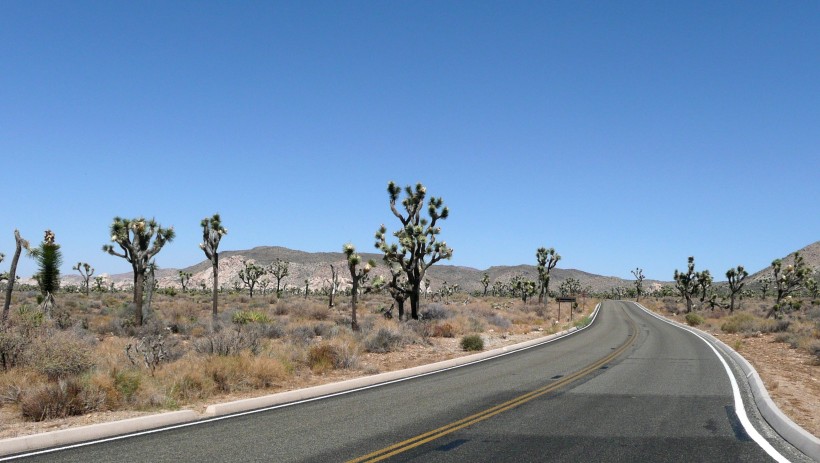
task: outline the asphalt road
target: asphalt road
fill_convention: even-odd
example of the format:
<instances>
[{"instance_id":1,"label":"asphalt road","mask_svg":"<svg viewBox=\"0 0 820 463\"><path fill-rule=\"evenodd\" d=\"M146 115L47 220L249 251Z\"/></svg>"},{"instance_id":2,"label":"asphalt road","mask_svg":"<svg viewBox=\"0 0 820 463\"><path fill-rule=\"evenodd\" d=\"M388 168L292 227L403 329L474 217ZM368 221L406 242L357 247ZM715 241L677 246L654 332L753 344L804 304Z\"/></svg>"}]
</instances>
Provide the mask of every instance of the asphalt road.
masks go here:
<instances>
[{"instance_id":1,"label":"asphalt road","mask_svg":"<svg viewBox=\"0 0 820 463\"><path fill-rule=\"evenodd\" d=\"M537 348L445 372L321 400L144 435L34 456L17 461L50 461L73 462L119 461L144 462L211 461L237 462L336 461L485 461L701 461L774 461L741 426L734 405L731 384L723 365L708 345L694 335L649 316L632 303L605 302L595 323L586 330ZM777 451L793 461L806 461L760 421L752 408L747 405L748 414L755 427Z\"/></svg>"}]
</instances>

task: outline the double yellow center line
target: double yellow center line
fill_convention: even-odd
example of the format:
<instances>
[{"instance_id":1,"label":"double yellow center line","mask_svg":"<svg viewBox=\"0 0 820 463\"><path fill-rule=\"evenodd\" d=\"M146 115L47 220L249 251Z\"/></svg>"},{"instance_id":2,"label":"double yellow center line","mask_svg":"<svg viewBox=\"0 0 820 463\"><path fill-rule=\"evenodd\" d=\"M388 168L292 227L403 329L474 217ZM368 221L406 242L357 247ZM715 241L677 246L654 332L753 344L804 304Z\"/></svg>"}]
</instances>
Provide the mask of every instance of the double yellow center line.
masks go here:
<instances>
[{"instance_id":1,"label":"double yellow center line","mask_svg":"<svg viewBox=\"0 0 820 463\"><path fill-rule=\"evenodd\" d=\"M513 399L462 419L446 425L349 461L346 463L377 462L414 448L452 433L463 428L488 419L498 414L516 407L536 398L556 390L591 373L617 357L629 348L637 337L637 327L632 319L627 315L631 327L629 336L625 342L610 354L578 371L566 376L555 382L517 397Z\"/></svg>"}]
</instances>

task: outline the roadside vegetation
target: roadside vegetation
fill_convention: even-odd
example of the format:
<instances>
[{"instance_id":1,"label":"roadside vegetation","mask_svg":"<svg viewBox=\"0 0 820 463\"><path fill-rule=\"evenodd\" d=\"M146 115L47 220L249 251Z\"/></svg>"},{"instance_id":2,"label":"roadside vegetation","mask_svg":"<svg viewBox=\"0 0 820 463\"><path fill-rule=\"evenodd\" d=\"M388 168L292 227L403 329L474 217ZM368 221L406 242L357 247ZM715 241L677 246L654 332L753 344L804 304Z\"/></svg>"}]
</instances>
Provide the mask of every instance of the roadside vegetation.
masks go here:
<instances>
[{"instance_id":1,"label":"roadside vegetation","mask_svg":"<svg viewBox=\"0 0 820 463\"><path fill-rule=\"evenodd\" d=\"M428 197L424 185L401 188L392 182L388 183L388 209L398 221L396 232L381 224L376 233L374 246L383 254L383 261L362 263L353 243L342 245L350 277L331 265L332 280L327 287L287 286L288 262L279 260L265 267L246 260L234 281L222 282L219 277L219 244L228 233L219 214L202 220L203 239L199 245L212 266L212 280L193 289L190 273L179 271L179 287L160 287L156 277L156 256L176 238L173 227L163 227L153 219L115 217L108 231L111 243L103 245L102 251L132 264L132 285L121 290L97 275L91 264L79 262L71 268L83 278L80 286L60 287L60 248L52 231L46 231L44 241L33 250L15 229L16 248L9 271L0 275L5 294L0 340L0 403L3 414L34 422L104 411L135 410L142 411L171 410L245 393L270 393L348 377L413 366L420 350L433 351L422 360L433 361L492 347L520 335L541 336L574 326L585 326L597 300L573 278L564 281L557 292L549 290L550 272L561 258L552 247L537 249L538 281L515 275L510 281L491 282L485 273L482 292L468 294L445 282L434 289L424 274L431 265L450 258L454 250L440 238L442 223L450 214L441 197ZM15 269L23 249L38 261L37 285L21 285ZM371 270L380 264L389 270L390 278L372 277ZM564 296L565 306L548 302L557 295ZM409 315L403 308L409 302Z\"/></svg>"},{"instance_id":2,"label":"roadside vegetation","mask_svg":"<svg viewBox=\"0 0 820 463\"><path fill-rule=\"evenodd\" d=\"M314 383L323 375L341 371L354 375L374 374L381 370L360 360L367 354L386 356L409 347L432 349L446 340L460 341L464 351L482 350L490 334L500 338L529 333L543 335L571 326L565 309L561 325L555 323L556 310L506 297L474 298L464 293L452 298L459 303L423 300L419 320L400 321L383 316L392 299L387 293L369 294L360 299L358 330L352 329L351 312L346 304L329 309L324 295L249 298L246 294L235 292L220 294L220 313L213 319L211 291L179 292L161 289L154 298L152 315L140 328L133 323L135 306L130 292L61 292L59 313L47 318L40 308L37 289L15 290L8 328L0 333L0 348L3 369L0 373L0 406L15 409L24 420L37 421L101 411L128 410L171 410L232 394L251 391L272 392ZM595 303L591 298L582 309L587 314Z\"/></svg>"}]
</instances>

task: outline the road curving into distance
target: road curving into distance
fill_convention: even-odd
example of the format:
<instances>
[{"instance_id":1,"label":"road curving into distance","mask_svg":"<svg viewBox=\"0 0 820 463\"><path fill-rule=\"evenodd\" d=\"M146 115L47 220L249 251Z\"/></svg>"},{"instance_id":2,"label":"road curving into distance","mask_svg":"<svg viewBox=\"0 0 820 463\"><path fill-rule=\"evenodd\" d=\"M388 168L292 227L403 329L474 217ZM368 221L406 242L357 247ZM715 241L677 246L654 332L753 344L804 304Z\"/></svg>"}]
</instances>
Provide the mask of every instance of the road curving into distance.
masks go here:
<instances>
[{"instance_id":1,"label":"road curving into distance","mask_svg":"<svg viewBox=\"0 0 820 463\"><path fill-rule=\"evenodd\" d=\"M142 461L149 462L182 461L269 462L308 461L324 462L409 461L455 462L460 461L716 461L811 461L776 435L749 404L736 410L745 387L729 378L735 367L699 336L654 317L633 303L606 301L592 326L572 335L527 350L454 369L373 388L260 412L177 427L162 431L28 456L14 461Z\"/></svg>"}]
</instances>

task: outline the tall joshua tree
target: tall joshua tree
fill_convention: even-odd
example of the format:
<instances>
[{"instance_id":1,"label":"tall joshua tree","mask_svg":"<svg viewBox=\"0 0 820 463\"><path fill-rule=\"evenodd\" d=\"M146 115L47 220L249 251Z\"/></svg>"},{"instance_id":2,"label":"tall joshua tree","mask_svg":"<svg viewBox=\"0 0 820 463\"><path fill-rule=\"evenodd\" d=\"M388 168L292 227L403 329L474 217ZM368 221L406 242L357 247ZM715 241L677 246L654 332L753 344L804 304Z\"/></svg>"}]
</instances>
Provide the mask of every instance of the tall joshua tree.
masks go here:
<instances>
[{"instance_id":1,"label":"tall joshua tree","mask_svg":"<svg viewBox=\"0 0 820 463\"><path fill-rule=\"evenodd\" d=\"M490 280L489 275L486 271L482 277L481 284L482 284L484 288L483 293L483 297L487 297L488 288L490 284Z\"/></svg>"},{"instance_id":2,"label":"tall joshua tree","mask_svg":"<svg viewBox=\"0 0 820 463\"><path fill-rule=\"evenodd\" d=\"M420 217L426 195L426 188L419 182L414 189L409 186L405 187L405 197L402 201L403 213L395 206L402 189L391 181L387 188L391 210L402 225L400 229L393 233L399 243L388 244L386 240L387 229L383 224L375 235L375 247L384 253L384 259L389 265L397 264L406 275L410 290L411 316L414 320L419 318L419 305L421 284L428 268L442 259L450 259L453 252L444 241L438 241L437 237L442 229L437 225L439 220L446 220L450 212L443 204L443 199L434 197L429 198L427 211L430 219Z\"/></svg>"},{"instance_id":3,"label":"tall joshua tree","mask_svg":"<svg viewBox=\"0 0 820 463\"><path fill-rule=\"evenodd\" d=\"M143 323L143 296L145 273L152 258L157 255L164 245L172 241L175 236L173 227L163 228L153 219L147 220L143 217L131 219L126 219L115 217L110 227L111 241L117 244L122 252L118 252L113 245L104 245L102 249L109 254L126 259L131 264L133 272L133 284L135 311L135 324L140 327Z\"/></svg>"},{"instance_id":4,"label":"tall joshua tree","mask_svg":"<svg viewBox=\"0 0 820 463\"><path fill-rule=\"evenodd\" d=\"M187 286L192 276L192 272L185 272L181 270L178 273L178 278L179 278L182 290L183 293L187 292Z\"/></svg>"},{"instance_id":5,"label":"tall joshua tree","mask_svg":"<svg viewBox=\"0 0 820 463\"><path fill-rule=\"evenodd\" d=\"M711 288L713 281L713 279L708 269L701 272L696 273L697 286L700 293L700 302L703 303L707 298L708 293Z\"/></svg>"},{"instance_id":6,"label":"tall joshua tree","mask_svg":"<svg viewBox=\"0 0 820 463\"><path fill-rule=\"evenodd\" d=\"M684 299L685 299L687 307L687 313L691 312L693 306L692 299L697 293L699 288L698 279L698 272L695 272L694 256L690 256L688 259L688 268L686 273L680 272L676 269L674 272L675 287Z\"/></svg>"},{"instance_id":7,"label":"tall joshua tree","mask_svg":"<svg viewBox=\"0 0 820 463\"><path fill-rule=\"evenodd\" d=\"M281 281L287 276L289 275L289 262L277 258L273 263L269 265L267 269L267 273L271 274L276 280L276 290L277 298L281 298L283 289L284 289L281 285Z\"/></svg>"},{"instance_id":8,"label":"tall joshua tree","mask_svg":"<svg viewBox=\"0 0 820 463\"><path fill-rule=\"evenodd\" d=\"M787 304L783 301L804 286L806 279L810 278L811 270L805 263L804 259L797 251L794 256L794 261L792 265L787 265L784 270L781 259L775 259L772 263L772 278L775 285L776 297L775 304L767 314L767 318L782 313L783 306Z\"/></svg>"},{"instance_id":9,"label":"tall joshua tree","mask_svg":"<svg viewBox=\"0 0 820 463\"><path fill-rule=\"evenodd\" d=\"M539 304L544 302L546 297L548 301L549 293L550 273L562 256L556 253L554 248L548 248L542 247L537 249L536 255L539 285L539 296L538 300Z\"/></svg>"},{"instance_id":10,"label":"tall joshua tree","mask_svg":"<svg viewBox=\"0 0 820 463\"><path fill-rule=\"evenodd\" d=\"M72 269L77 271L80 273L85 289L86 296L88 296L90 291L90 278L94 273L95 269L88 264L89 263L78 262L76 266L72 267Z\"/></svg>"},{"instance_id":11,"label":"tall joshua tree","mask_svg":"<svg viewBox=\"0 0 820 463\"><path fill-rule=\"evenodd\" d=\"M735 268L730 268L726 273L727 278L730 291L730 313L733 313L737 294L741 292L745 284L744 280L749 275L742 265L739 265Z\"/></svg>"},{"instance_id":12,"label":"tall joshua tree","mask_svg":"<svg viewBox=\"0 0 820 463\"><path fill-rule=\"evenodd\" d=\"M18 230L14 230L14 234L16 243L16 248L7 277L7 281L5 299L2 315L2 322L4 328L7 323L14 283L16 280L16 271L22 249L30 250L28 241L22 238Z\"/></svg>"},{"instance_id":13,"label":"tall joshua tree","mask_svg":"<svg viewBox=\"0 0 820 463\"><path fill-rule=\"evenodd\" d=\"M43 312L50 316L54 303L54 294L59 289L60 283L60 272L59 268L62 263L62 256L60 251L60 247L55 241L55 234L50 230L46 230L44 234L44 241L37 247L30 250L30 254L37 262L39 269L38 273L34 275L41 292Z\"/></svg>"},{"instance_id":14,"label":"tall joshua tree","mask_svg":"<svg viewBox=\"0 0 820 463\"><path fill-rule=\"evenodd\" d=\"M357 299L360 285L365 279L372 268L376 265L374 261L370 260L361 268L356 268L361 262L361 257L355 251L355 247L349 243L343 246L343 252L347 258L348 266L351 276L352 281L351 298L351 306L352 318L351 327L353 331L359 331L359 326L357 320Z\"/></svg>"},{"instance_id":15,"label":"tall joshua tree","mask_svg":"<svg viewBox=\"0 0 820 463\"><path fill-rule=\"evenodd\" d=\"M220 216L218 213L209 218L204 218L201 222L201 226L203 230L203 242L199 245L211 263L213 274L212 317L216 320L218 311L218 292L219 284L218 280L219 272L219 263L218 246L223 236L227 234L227 229L222 226Z\"/></svg>"},{"instance_id":16,"label":"tall joshua tree","mask_svg":"<svg viewBox=\"0 0 820 463\"><path fill-rule=\"evenodd\" d=\"M636 302L639 302L640 297L643 293L643 286L642 284L645 277L641 268L637 268L631 272L636 278L635 282L636 294Z\"/></svg>"}]
</instances>

